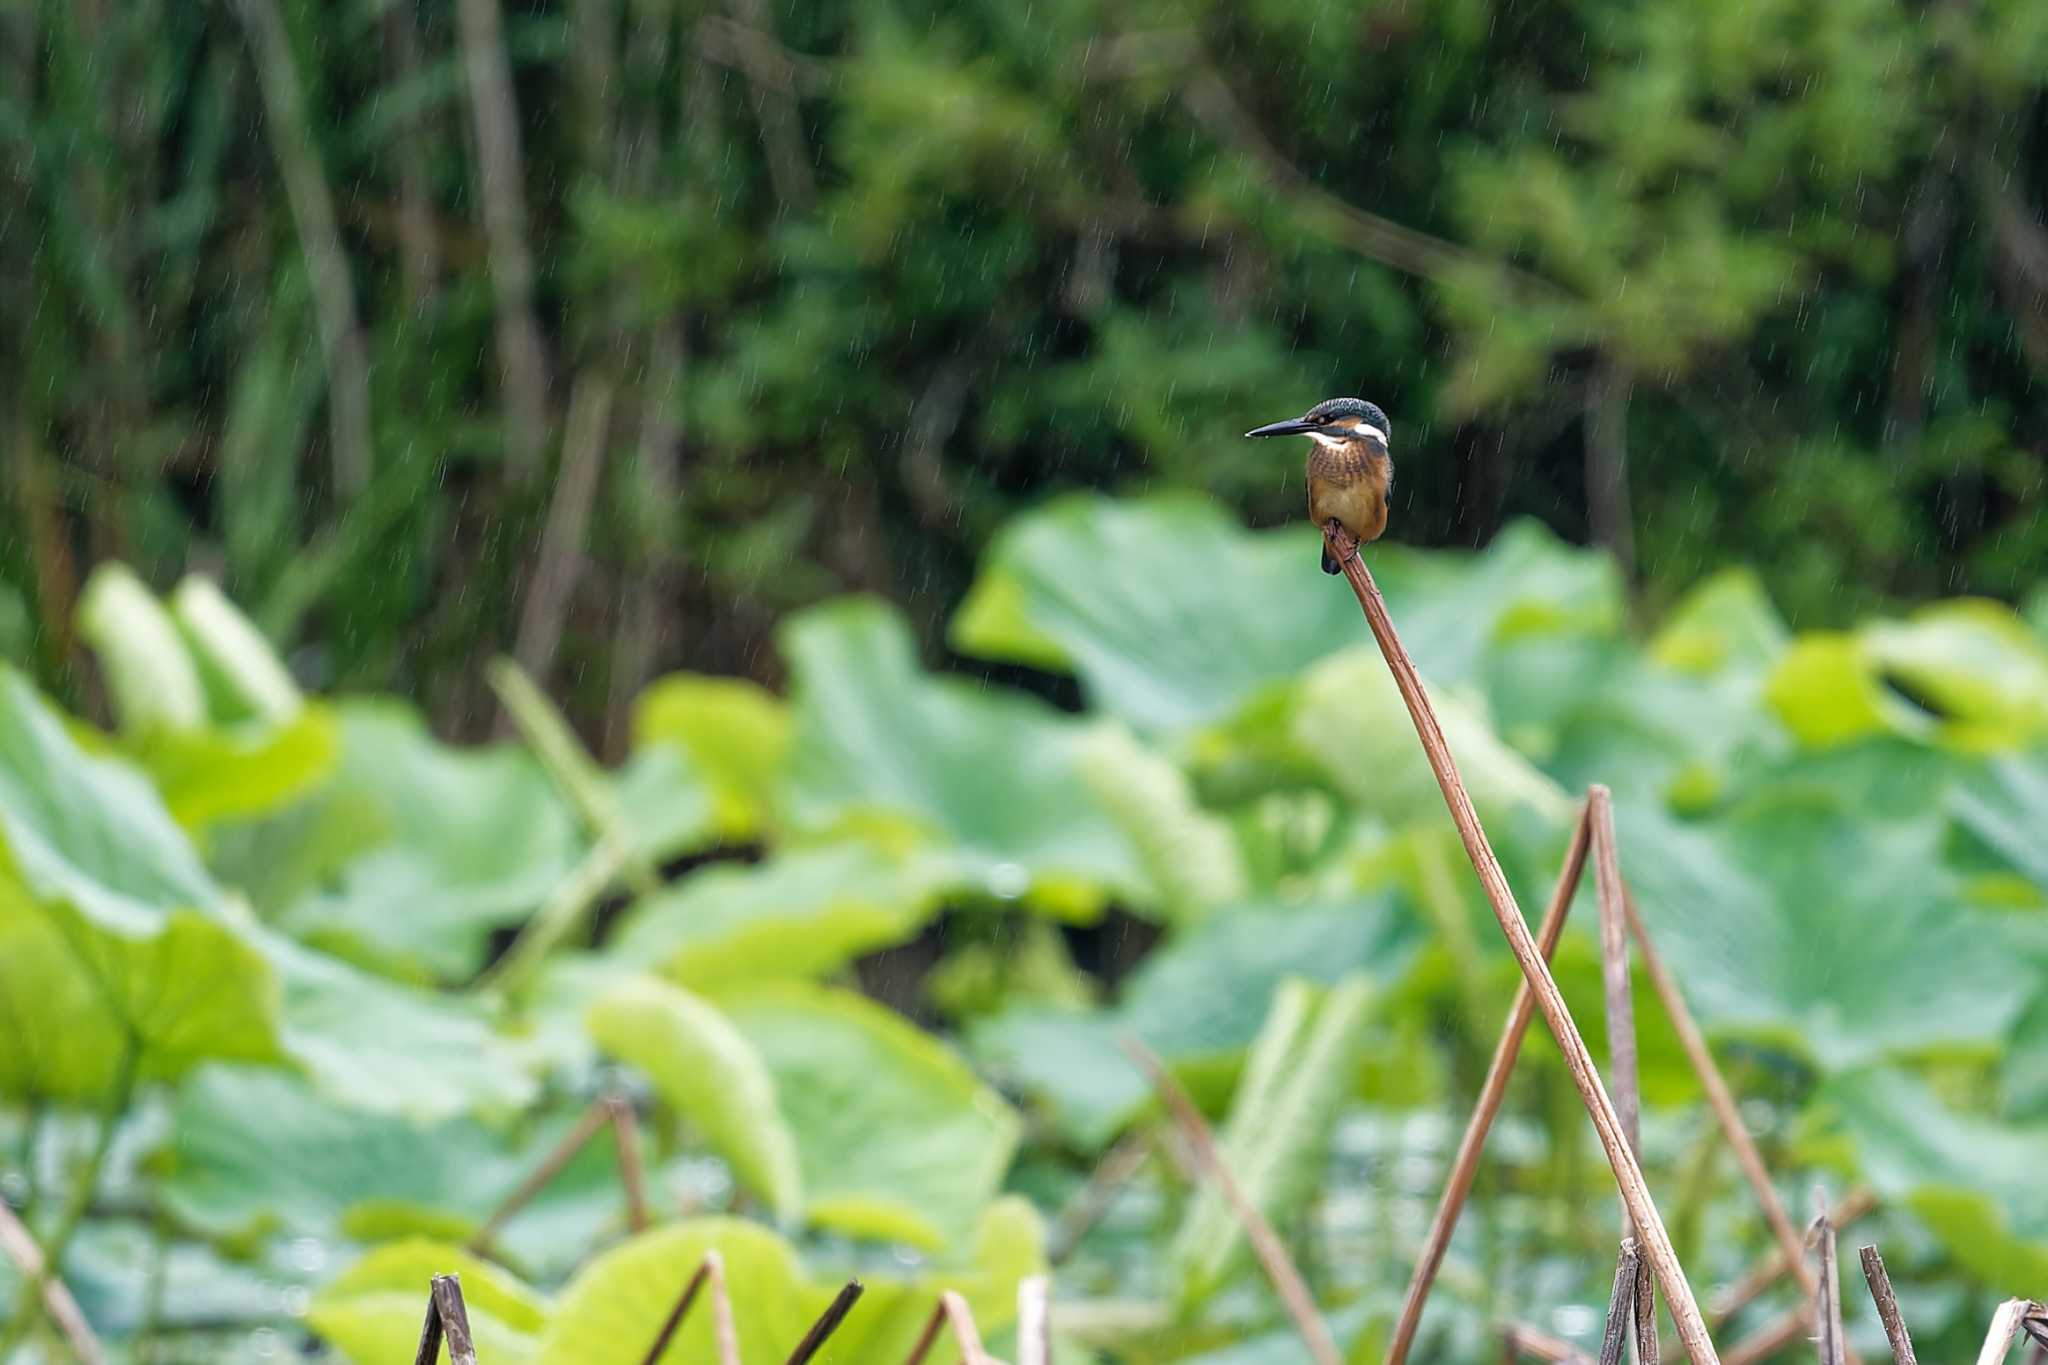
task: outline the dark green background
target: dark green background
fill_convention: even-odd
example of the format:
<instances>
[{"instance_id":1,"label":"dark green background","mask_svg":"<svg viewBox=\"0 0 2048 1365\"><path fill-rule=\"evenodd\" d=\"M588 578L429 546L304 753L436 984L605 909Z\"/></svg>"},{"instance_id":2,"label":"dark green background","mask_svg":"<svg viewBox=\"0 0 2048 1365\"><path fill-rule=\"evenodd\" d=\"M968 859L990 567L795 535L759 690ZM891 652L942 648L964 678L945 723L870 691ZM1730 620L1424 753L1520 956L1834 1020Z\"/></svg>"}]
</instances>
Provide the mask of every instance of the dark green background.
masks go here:
<instances>
[{"instance_id":1,"label":"dark green background","mask_svg":"<svg viewBox=\"0 0 2048 1365\"><path fill-rule=\"evenodd\" d=\"M765 632L788 607L857 587L908 602L927 642L1002 518L1068 487L1206 487L1263 524L1299 515L1298 454L1236 435L1338 391L1369 395L1393 413L1400 478L1393 536L1417 544L1478 544L1518 512L1620 551L1650 612L1713 566L1750 561L1795 624L1839 623L1885 601L1962 593L2022 597L2040 564L2048 232L2039 225L2047 18L2036 3L1382 3L994 0L957 4L648 0L505 6L497 34L440 0L31 3L0 4L0 643L74 701L91 685L66 623L89 563L122 557L163 586L189 567L217 571L314 683L414 692L446 732L477 734L492 714L471 660L515 640L553 506L574 580L524 653L616 754L626 698L667 667L772 673ZM578 393L603 417L587 520L559 458ZM477 99L464 58L509 72L509 106ZM539 339L508 386L507 335ZM531 291L508 290L519 242L533 263ZM487 174L478 133L518 154Z\"/></svg>"}]
</instances>

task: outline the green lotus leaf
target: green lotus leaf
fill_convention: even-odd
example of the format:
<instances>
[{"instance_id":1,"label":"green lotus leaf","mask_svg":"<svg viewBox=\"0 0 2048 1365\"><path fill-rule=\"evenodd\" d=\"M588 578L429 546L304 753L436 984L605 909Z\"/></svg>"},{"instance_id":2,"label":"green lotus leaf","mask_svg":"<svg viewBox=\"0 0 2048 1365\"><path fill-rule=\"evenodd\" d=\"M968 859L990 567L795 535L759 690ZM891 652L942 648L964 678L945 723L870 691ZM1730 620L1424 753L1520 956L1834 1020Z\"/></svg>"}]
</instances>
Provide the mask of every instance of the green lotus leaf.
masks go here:
<instances>
[{"instance_id":1,"label":"green lotus leaf","mask_svg":"<svg viewBox=\"0 0 2048 1365\"><path fill-rule=\"evenodd\" d=\"M786 1221L803 1207L798 1143L779 1110L775 1081L760 1055L717 1008L681 987L640 975L615 985L593 1004L587 1017L593 1038L609 1053L641 1068L670 1107L694 1123L732 1168L740 1183L758 1195Z\"/></svg>"},{"instance_id":2,"label":"green lotus leaf","mask_svg":"<svg viewBox=\"0 0 2048 1365\"><path fill-rule=\"evenodd\" d=\"M520 1365L533 1359L550 1308L546 1299L507 1271L451 1245L410 1238L374 1248L322 1288L304 1312L306 1324L356 1365L377 1365L403 1358L417 1346L431 1278L450 1273L459 1276L468 1320L479 1359Z\"/></svg>"},{"instance_id":3,"label":"green lotus leaf","mask_svg":"<svg viewBox=\"0 0 2048 1365\"><path fill-rule=\"evenodd\" d=\"M795 1137L807 1218L852 1236L943 1249L964 1239L999 1187L1020 1134L1017 1116L944 1044L884 1007L848 991L784 982L747 987L715 998L736 1028L766 1062L784 1120Z\"/></svg>"}]
</instances>

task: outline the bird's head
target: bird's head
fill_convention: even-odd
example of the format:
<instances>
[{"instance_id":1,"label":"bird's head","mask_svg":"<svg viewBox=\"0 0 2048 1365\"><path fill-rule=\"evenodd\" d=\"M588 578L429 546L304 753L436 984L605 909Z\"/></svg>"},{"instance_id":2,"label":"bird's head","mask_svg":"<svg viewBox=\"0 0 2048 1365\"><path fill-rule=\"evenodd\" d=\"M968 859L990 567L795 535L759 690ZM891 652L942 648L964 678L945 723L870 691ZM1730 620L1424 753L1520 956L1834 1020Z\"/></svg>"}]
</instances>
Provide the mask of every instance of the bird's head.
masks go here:
<instances>
[{"instance_id":1,"label":"bird's head","mask_svg":"<svg viewBox=\"0 0 2048 1365\"><path fill-rule=\"evenodd\" d=\"M1327 399L1316 405L1301 417L1266 425L1244 433L1249 437L1305 435L1324 445L1338 447L1359 443L1382 454L1387 453L1390 437L1390 423L1383 411L1373 403L1349 397Z\"/></svg>"}]
</instances>

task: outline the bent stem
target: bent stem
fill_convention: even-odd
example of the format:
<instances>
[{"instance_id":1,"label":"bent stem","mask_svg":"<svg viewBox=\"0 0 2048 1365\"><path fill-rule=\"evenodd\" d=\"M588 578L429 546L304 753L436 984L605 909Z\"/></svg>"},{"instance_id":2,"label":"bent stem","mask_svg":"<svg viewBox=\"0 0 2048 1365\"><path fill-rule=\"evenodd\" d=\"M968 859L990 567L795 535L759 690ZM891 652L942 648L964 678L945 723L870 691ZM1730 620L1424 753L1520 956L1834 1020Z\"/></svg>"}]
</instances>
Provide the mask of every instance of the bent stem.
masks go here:
<instances>
[{"instance_id":1,"label":"bent stem","mask_svg":"<svg viewBox=\"0 0 2048 1365\"><path fill-rule=\"evenodd\" d=\"M722 1256L717 1250L706 1252L681 1291L653 1341L642 1358L642 1365L657 1365L707 1282L713 1288L714 1336L718 1365L740 1365L736 1333L726 1286Z\"/></svg>"},{"instance_id":2,"label":"bent stem","mask_svg":"<svg viewBox=\"0 0 2048 1365\"><path fill-rule=\"evenodd\" d=\"M904 1365L921 1365L936 1341L942 1327L950 1326L961 1353L961 1365L994 1365L993 1359L986 1352L970 1307L962 1296L953 1290L944 1292Z\"/></svg>"},{"instance_id":3,"label":"bent stem","mask_svg":"<svg viewBox=\"0 0 2048 1365\"><path fill-rule=\"evenodd\" d=\"M1206 1121L1160 1059L1133 1036L1122 1039L1124 1049L1147 1075L1185 1139L1198 1172L1217 1188L1243 1229L1255 1255L1300 1332L1316 1365L1341 1365L1341 1355L1299 1271L1273 1227L1246 1194L1217 1147Z\"/></svg>"},{"instance_id":4,"label":"bent stem","mask_svg":"<svg viewBox=\"0 0 2048 1365\"><path fill-rule=\"evenodd\" d=\"M1527 981L1520 983L1459 1147L1415 1267L1385 1359L1386 1365L1404 1365L1426 1304L1471 1187L1490 1128L1505 1097L1536 1003ZM1582 876L1588 852L1590 828L1586 811L1582 806L1559 878L1538 930L1539 949L1547 960L1554 951Z\"/></svg>"},{"instance_id":5,"label":"bent stem","mask_svg":"<svg viewBox=\"0 0 2048 1365\"><path fill-rule=\"evenodd\" d=\"M1625 882L1620 904L1654 989L1704 1091L1721 1130L1734 1151L1744 1175L1763 1210L1780 1252L1771 1280L1788 1270L1796 1277L1806 1302L1817 1302L1820 1285L1804 1256L1804 1243L1775 1188L1761 1154L1747 1130L1733 1094L1681 992L1679 985L1651 939ZM1832 1216L1838 1228L1860 1215L1847 1200ZM1724 1322L1736 1306L1715 1306L1716 1326ZM1859 1365L1858 1356L1845 1340L1842 1344L1847 1365Z\"/></svg>"},{"instance_id":6,"label":"bent stem","mask_svg":"<svg viewBox=\"0 0 2048 1365\"><path fill-rule=\"evenodd\" d=\"M864 1286L857 1278L847 1282L793 1350L784 1365L807 1365L844 1320L864 1291Z\"/></svg>"},{"instance_id":7,"label":"bent stem","mask_svg":"<svg viewBox=\"0 0 2048 1365\"><path fill-rule=\"evenodd\" d=\"M1491 848L1414 663L1398 637L1381 594L1348 535L1328 534L1331 551L1351 584L1406 705L1458 831L1499 924L1558 1045L1607 1156L1642 1249L1655 1270L1687 1354L1695 1365L1720 1365L1705 1322L1616 1111L1584 1041L1520 911L1498 859Z\"/></svg>"}]
</instances>

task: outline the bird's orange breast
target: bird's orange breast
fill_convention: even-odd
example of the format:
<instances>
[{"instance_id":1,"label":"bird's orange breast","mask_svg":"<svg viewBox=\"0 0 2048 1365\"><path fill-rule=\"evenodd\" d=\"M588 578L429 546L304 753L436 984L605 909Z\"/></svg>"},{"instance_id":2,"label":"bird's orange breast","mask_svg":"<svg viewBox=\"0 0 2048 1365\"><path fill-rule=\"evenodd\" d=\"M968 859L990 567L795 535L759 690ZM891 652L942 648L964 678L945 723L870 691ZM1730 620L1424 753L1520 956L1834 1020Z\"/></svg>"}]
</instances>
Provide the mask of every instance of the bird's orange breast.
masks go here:
<instances>
[{"instance_id":1,"label":"bird's orange breast","mask_svg":"<svg viewBox=\"0 0 2048 1365\"><path fill-rule=\"evenodd\" d=\"M1373 541L1384 531L1387 520L1387 497L1391 483L1391 462L1388 456L1360 448L1354 443L1338 450L1316 445L1310 453L1306 469L1311 520L1320 528L1334 518L1361 543Z\"/></svg>"}]
</instances>

